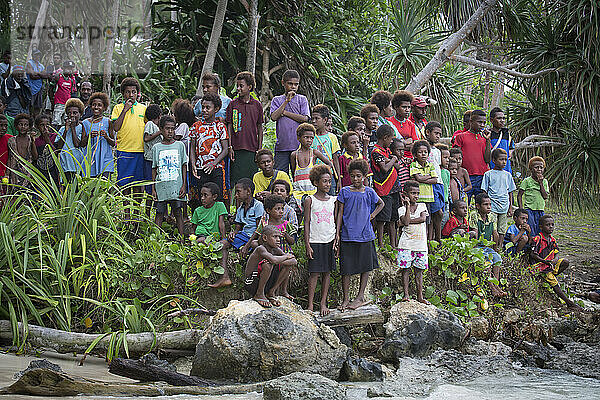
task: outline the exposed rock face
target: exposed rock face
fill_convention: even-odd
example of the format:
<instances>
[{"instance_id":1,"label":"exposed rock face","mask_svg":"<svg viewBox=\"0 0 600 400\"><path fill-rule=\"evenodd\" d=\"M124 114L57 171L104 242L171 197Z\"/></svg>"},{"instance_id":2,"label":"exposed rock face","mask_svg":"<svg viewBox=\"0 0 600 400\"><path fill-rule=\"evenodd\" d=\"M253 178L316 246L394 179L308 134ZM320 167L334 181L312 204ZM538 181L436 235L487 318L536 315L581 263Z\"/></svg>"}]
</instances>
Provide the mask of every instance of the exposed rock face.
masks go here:
<instances>
[{"instance_id":1,"label":"exposed rock face","mask_svg":"<svg viewBox=\"0 0 600 400\"><path fill-rule=\"evenodd\" d=\"M337 379L348 352L347 346L341 344L335 333L325 325L317 325L312 314L302 310L300 306L284 298L278 298L282 303L281 307L264 308L252 300L242 301L231 301L227 308L219 310L201 338L197 346L191 374L204 378L245 382L269 380L295 372L303 372L319 374L332 379Z\"/></svg>"},{"instance_id":2,"label":"exposed rock face","mask_svg":"<svg viewBox=\"0 0 600 400\"><path fill-rule=\"evenodd\" d=\"M427 305L414 301L397 303L390 309L390 318L384 326L386 330L386 339L379 353L382 359L386 361L397 362L400 357L422 357L432 353L436 348L451 349L459 347L465 334L465 328L454 314L448 311L439 309L431 305Z\"/></svg>"},{"instance_id":3,"label":"exposed rock face","mask_svg":"<svg viewBox=\"0 0 600 400\"><path fill-rule=\"evenodd\" d=\"M266 383L263 390L263 394L264 400L346 400L346 388L342 385L332 380L316 374L311 374L296 372L289 375L275 379Z\"/></svg>"},{"instance_id":4,"label":"exposed rock face","mask_svg":"<svg viewBox=\"0 0 600 400\"><path fill-rule=\"evenodd\" d=\"M489 323L487 319L483 317L475 317L470 320L466 327L470 329L470 334L473 338L478 339L488 339L491 334Z\"/></svg>"},{"instance_id":5,"label":"exposed rock face","mask_svg":"<svg viewBox=\"0 0 600 400\"><path fill-rule=\"evenodd\" d=\"M344 364L340 374L340 381L361 382L366 382L383 381L383 374L382 365L378 363L369 361L363 358L355 358L349 357Z\"/></svg>"},{"instance_id":6,"label":"exposed rock face","mask_svg":"<svg viewBox=\"0 0 600 400\"><path fill-rule=\"evenodd\" d=\"M588 345L584 343L574 342L566 344L562 351L553 353L553 357L545 363L545 367L567 371L567 372L584 377L600 379L600 363L597 361L600 360L600 345Z\"/></svg>"}]
</instances>

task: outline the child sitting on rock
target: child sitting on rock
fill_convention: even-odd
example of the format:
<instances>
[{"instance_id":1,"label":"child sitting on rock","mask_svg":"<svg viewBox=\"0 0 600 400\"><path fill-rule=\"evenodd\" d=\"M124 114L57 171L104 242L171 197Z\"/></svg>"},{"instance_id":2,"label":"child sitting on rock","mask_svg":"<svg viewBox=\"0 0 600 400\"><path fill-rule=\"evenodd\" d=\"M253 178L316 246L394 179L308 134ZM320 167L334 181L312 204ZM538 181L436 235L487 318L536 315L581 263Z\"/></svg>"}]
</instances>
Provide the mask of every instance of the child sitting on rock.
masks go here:
<instances>
[{"instance_id":1,"label":"child sitting on rock","mask_svg":"<svg viewBox=\"0 0 600 400\"><path fill-rule=\"evenodd\" d=\"M246 264L245 273L245 288L261 306L267 308L282 305L275 297L274 293L289 275L291 267L298 265L294 255L290 253L284 253L279 247L282 235L280 231L276 226L270 225L266 225L263 229L259 239L260 245L251 253Z\"/></svg>"},{"instance_id":2,"label":"child sitting on rock","mask_svg":"<svg viewBox=\"0 0 600 400\"><path fill-rule=\"evenodd\" d=\"M567 259L557 257L559 250L555 239L552 235L554 228L554 221L551 215L542 215L539 220L540 234L532 238L533 248L530 254L530 259L532 263L532 268L544 276L545 281L550 285L558 297L566 303L568 308L575 311L580 311L583 309L567 297L558 284L557 275L567 269L570 263Z\"/></svg>"}]
</instances>

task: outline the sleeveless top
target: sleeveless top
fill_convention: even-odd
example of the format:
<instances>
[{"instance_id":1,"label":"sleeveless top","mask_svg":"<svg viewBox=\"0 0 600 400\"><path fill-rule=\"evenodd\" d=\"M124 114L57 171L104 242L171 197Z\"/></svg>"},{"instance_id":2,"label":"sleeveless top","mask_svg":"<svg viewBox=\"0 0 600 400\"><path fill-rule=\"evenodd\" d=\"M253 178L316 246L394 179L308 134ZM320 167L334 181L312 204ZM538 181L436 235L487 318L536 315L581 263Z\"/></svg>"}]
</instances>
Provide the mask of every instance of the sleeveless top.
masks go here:
<instances>
[{"instance_id":1,"label":"sleeveless top","mask_svg":"<svg viewBox=\"0 0 600 400\"><path fill-rule=\"evenodd\" d=\"M459 198L460 200L464 200L466 197L465 193L464 193L462 184L461 184L460 180L455 177L454 177L450 179L452 179L456 182L458 187L459 193ZM452 204L453 202L452 197L450 194L449 199L449 204Z\"/></svg>"},{"instance_id":2,"label":"sleeveless top","mask_svg":"<svg viewBox=\"0 0 600 400\"><path fill-rule=\"evenodd\" d=\"M313 195L311 195L312 202L311 207L311 213L309 239L309 243L329 243L335 239L336 228L334 211L335 209L336 196L332 196L326 201L319 200Z\"/></svg>"},{"instance_id":3,"label":"sleeveless top","mask_svg":"<svg viewBox=\"0 0 600 400\"><path fill-rule=\"evenodd\" d=\"M294 197L299 205L301 209L303 208L302 199L304 195L313 195L316 191L316 187L312 185L312 184L309 178L309 174L314 165L313 155L313 151L314 150L310 149L309 162L306 167L300 167L298 161L298 157L296 157L296 166L294 174L293 183L293 193Z\"/></svg>"}]
</instances>

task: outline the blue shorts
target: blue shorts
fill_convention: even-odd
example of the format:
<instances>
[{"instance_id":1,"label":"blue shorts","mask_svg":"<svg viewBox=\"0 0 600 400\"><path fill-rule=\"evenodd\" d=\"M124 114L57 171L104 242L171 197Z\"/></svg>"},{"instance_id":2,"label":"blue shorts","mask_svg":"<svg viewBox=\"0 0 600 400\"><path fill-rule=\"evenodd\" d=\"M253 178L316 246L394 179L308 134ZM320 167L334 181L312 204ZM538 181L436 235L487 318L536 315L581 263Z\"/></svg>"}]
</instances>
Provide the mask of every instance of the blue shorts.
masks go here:
<instances>
[{"instance_id":1,"label":"blue shorts","mask_svg":"<svg viewBox=\"0 0 600 400\"><path fill-rule=\"evenodd\" d=\"M443 184L436 183L432 185L433 189L434 200L431 204L430 211L432 214L444 209L445 202L444 199L444 188Z\"/></svg>"},{"instance_id":2,"label":"blue shorts","mask_svg":"<svg viewBox=\"0 0 600 400\"><path fill-rule=\"evenodd\" d=\"M501 265L502 261L501 257L496 251L491 248L488 247L478 246L483 252L485 256L492 266L493 265Z\"/></svg>"},{"instance_id":3,"label":"blue shorts","mask_svg":"<svg viewBox=\"0 0 600 400\"><path fill-rule=\"evenodd\" d=\"M144 159L144 180L151 181L152 181L152 161L151 161ZM145 192L149 194L150 196L152 193L152 184L150 184L145 186Z\"/></svg>"},{"instance_id":4,"label":"blue shorts","mask_svg":"<svg viewBox=\"0 0 600 400\"><path fill-rule=\"evenodd\" d=\"M116 150L117 176L117 184L120 186L125 186L134 182L139 182L144 181L145 177L144 172L144 159L143 152L125 152Z\"/></svg>"},{"instance_id":5,"label":"blue shorts","mask_svg":"<svg viewBox=\"0 0 600 400\"><path fill-rule=\"evenodd\" d=\"M540 231L539 222L540 218L544 215L544 211L542 210L536 210L526 209L528 216L528 224L530 227L532 232L532 236L534 236L539 235Z\"/></svg>"},{"instance_id":6,"label":"blue shorts","mask_svg":"<svg viewBox=\"0 0 600 400\"><path fill-rule=\"evenodd\" d=\"M472 186L472 190L467 193L469 201L473 197L482 192L481 187L481 186L483 179L483 175L471 175L469 176Z\"/></svg>"},{"instance_id":7,"label":"blue shorts","mask_svg":"<svg viewBox=\"0 0 600 400\"><path fill-rule=\"evenodd\" d=\"M233 240L234 241L230 241L231 245L237 249L239 250L242 246L246 245L250 239L250 235L249 237L244 231L239 231L235 236Z\"/></svg>"}]
</instances>

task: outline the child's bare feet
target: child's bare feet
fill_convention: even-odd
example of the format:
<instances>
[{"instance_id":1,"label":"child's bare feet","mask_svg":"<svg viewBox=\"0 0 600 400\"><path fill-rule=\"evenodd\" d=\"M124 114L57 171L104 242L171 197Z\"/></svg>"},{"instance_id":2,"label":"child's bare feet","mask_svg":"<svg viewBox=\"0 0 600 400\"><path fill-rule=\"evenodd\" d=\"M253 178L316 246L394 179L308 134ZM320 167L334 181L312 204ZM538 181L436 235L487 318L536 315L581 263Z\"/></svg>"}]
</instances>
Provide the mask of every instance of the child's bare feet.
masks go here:
<instances>
[{"instance_id":1,"label":"child's bare feet","mask_svg":"<svg viewBox=\"0 0 600 400\"><path fill-rule=\"evenodd\" d=\"M406 302L410 301L410 297L407 295L405 295L401 300L402 302Z\"/></svg>"},{"instance_id":2,"label":"child's bare feet","mask_svg":"<svg viewBox=\"0 0 600 400\"><path fill-rule=\"evenodd\" d=\"M281 306L281 302L274 297L270 296L268 297L267 297L270 302L273 306L277 307Z\"/></svg>"},{"instance_id":3,"label":"child's bare feet","mask_svg":"<svg viewBox=\"0 0 600 400\"><path fill-rule=\"evenodd\" d=\"M430 305L431 303L426 300L427 299L421 298L417 298L417 301L423 304Z\"/></svg>"},{"instance_id":4,"label":"child's bare feet","mask_svg":"<svg viewBox=\"0 0 600 400\"><path fill-rule=\"evenodd\" d=\"M287 290L285 291L280 295L282 296L293 302L295 299L294 297L287 292Z\"/></svg>"},{"instance_id":5,"label":"child's bare feet","mask_svg":"<svg viewBox=\"0 0 600 400\"><path fill-rule=\"evenodd\" d=\"M330 309L328 308L326 304L321 304L320 309L320 314L322 317L327 315L330 314Z\"/></svg>"},{"instance_id":6,"label":"child's bare feet","mask_svg":"<svg viewBox=\"0 0 600 400\"><path fill-rule=\"evenodd\" d=\"M358 299L359 298L356 299L348 305L348 308L352 310L356 310L358 308L371 304L372 301L370 300Z\"/></svg>"},{"instance_id":7,"label":"child's bare feet","mask_svg":"<svg viewBox=\"0 0 600 400\"><path fill-rule=\"evenodd\" d=\"M271 302L265 297L254 297L253 299L260 305L265 308L271 308L272 306Z\"/></svg>"},{"instance_id":8,"label":"child's bare feet","mask_svg":"<svg viewBox=\"0 0 600 400\"><path fill-rule=\"evenodd\" d=\"M227 277L221 277L221 278L216 281L216 282L212 284L208 284L209 287L214 288L219 288L228 286L232 285L232 281Z\"/></svg>"},{"instance_id":9,"label":"child's bare feet","mask_svg":"<svg viewBox=\"0 0 600 400\"><path fill-rule=\"evenodd\" d=\"M345 299L339 307L338 305L338 311L339 309L342 313L343 312L348 308L349 304L349 299Z\"/></svg>"},{"instance_id":10,"label":"child's bare feet","mask_svg":"<svg viewBox=\"0 0 600 400\"><path fill-rule=\"evenodd\" d=\"M501 297L506 297L508 294L497 287L497 286L493 284L491 285L490 285L492 293L493 296L503 298Z\"/></svg>"}]
</instances>

